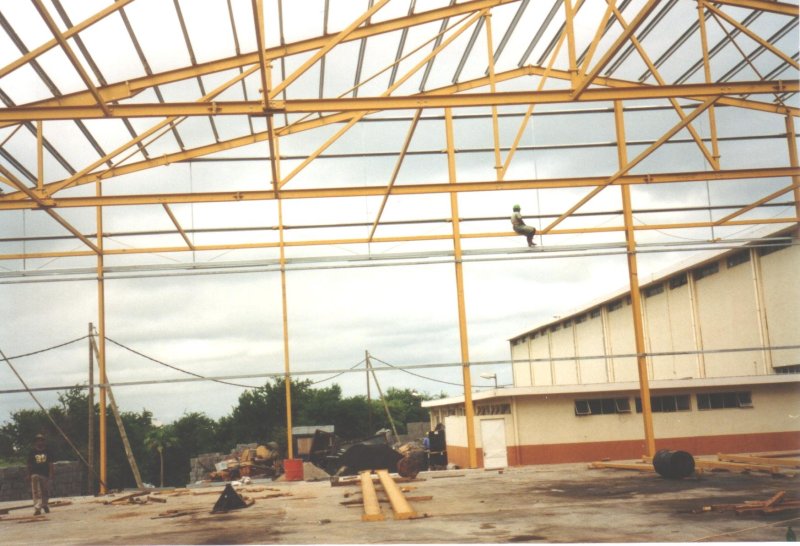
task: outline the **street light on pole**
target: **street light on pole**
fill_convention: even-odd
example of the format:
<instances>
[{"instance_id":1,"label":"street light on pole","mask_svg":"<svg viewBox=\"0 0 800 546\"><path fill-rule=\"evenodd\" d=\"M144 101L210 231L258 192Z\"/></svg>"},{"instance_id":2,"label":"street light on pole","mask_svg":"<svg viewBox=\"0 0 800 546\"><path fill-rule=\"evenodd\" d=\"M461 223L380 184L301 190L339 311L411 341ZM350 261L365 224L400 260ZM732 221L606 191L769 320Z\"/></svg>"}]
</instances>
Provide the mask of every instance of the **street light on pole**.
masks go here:
<instances>
[{"instance_id":1,"label":"street light on pole","mask_svg":"<svg viewBox=\"0 0 800 546\"><path fill-rule=\"evenodd\" d=\"M486 379L493 379L494 381L494 387L496 390L498 386L497 381L497 374L495 373L491 373L485 372L487 373L482 373L481 372L480 377Z\"/></svg>"}]
</instances>

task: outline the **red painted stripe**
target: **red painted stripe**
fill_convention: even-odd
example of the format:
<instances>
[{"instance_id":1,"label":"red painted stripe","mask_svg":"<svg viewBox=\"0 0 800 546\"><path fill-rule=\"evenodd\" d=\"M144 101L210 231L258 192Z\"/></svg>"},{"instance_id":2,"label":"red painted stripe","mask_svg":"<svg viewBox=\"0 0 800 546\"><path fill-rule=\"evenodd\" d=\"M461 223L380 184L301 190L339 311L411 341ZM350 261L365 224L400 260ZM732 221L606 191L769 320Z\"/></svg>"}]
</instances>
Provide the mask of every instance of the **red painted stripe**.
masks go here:
<instances>
[{"instance_id":1,"label":"red painted stripe","mask_svg":"<svg viewBox=\"0 0 800 546\"><path fill-rule=\"evenodd\" d=\"M589 462L607 458L613 460L636 459L647 453L644 439L638 440L509 446L507 450L509 466L579 462ZM660 439L656 440L656 449L684 450L695 455L705 455L721 453L740 453L793 450L800 449L800 431L675 438ZM447 445L448 461L464 468L468 467L468 451L466 447ZM483 467L482 449L477 449L478 467Z\"/></svg>"}]
</instances>

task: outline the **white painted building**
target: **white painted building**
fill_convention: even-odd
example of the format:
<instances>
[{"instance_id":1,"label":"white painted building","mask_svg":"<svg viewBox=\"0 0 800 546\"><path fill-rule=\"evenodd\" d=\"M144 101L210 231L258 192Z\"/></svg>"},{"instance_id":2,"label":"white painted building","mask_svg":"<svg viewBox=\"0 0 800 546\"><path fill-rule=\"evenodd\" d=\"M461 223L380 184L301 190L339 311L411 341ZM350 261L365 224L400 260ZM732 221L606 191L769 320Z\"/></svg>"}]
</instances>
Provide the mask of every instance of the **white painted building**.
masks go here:
<instances>
[{"instance_id":1,"label":"white painted building","mask_svg":"<svg viewBox=\"0 0 800 546\"><path fill-rule=\"evenodd\" d=\"M796 229L782 231L754 244L723 252L674 270L641 285L641 297L656 448L683 449L695 454L800 449L800 285L797 281L800 258ZM476 443L480 467L632 458L646 453L629 292L619 292L510 339L514 387L474 393ZM445 422L450 461L466 466L468 460L463 396L427 402L433 424Z\"/></svg>"}]
</instances>

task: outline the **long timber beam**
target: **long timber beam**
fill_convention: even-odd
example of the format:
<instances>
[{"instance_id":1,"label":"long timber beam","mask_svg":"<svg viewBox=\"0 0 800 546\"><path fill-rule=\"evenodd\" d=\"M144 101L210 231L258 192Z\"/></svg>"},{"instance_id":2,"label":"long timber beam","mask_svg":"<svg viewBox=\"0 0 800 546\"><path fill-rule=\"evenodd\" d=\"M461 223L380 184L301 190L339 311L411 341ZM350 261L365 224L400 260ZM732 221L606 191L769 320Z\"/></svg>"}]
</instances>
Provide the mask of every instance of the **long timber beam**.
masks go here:
<instances>
[{"instance_id":1,"label":"long timber beam","mask_svg":"<svg viewBox=\"0 0 800 546\"><path fill-rule=\"evenodd\" d=\"M370 97L269 101L266 109L261 101L231 101L204 103L188 102L112 105L106 107L111 118L125 118L179 116L238 115L257 116L273 113L359 112L428 108L504 106L633 100L763 94L777 94L800 91L800 82L793 80L733 82L709 84L692 84L657 86L641 85L627 87L586 89L577 100L572 90L456 94L395 97ZM0 121L13 122L74 119L98 119L108 117L99 105L80 106L38 107L12 107L0 109Z\"/></svg>"},{"instance_id":2,"label":"long timber beam","mask_svg":"<svg viewBox=\"0 0 800 546\"><path fill-rule=\"evenodd\" d=\"M537 179L446 183L395 185L392 189L393 196L533 189L581 188L605 185L641 185L682 182L716 181L800 176L800 167L780 167L776 168L746 169L665 173L631 174L617 177L611 184L607 176L548 179ZM0 210L25 210L44 208L74 208L100 206L152 205L188 203L218 203L248 201L267 201L275 199L274 190L262 190L134 195L114 195L50 198L37 201L0 199ZM386 192L386 185L371 186L307 189L282 189L280 199L308 199L338 197L383 197Z\"/></svg>"}]
</instances>

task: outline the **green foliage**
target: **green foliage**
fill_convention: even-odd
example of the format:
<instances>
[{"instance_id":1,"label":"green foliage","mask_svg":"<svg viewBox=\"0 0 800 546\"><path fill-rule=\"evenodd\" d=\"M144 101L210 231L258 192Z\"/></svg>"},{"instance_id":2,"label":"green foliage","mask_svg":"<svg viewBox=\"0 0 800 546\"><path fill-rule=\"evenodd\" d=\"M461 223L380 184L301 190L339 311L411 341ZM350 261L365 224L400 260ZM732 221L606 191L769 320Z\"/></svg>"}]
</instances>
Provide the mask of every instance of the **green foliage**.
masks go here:
<instances>
[{"instance_id":1,"label":"green foliage","mask_svg":"<svg viewBox=\"0 0 800 546\"><path fill-rule=\"evenodd\" d=\"M161 427L154 425L151 412L145 409L140 412L122 411L121 418L143 480L150 483L159 483L163 456L164 485L181 486L187 483L189 476L189 459L203 453L228 452L240 443L276 441L285 454L287 446L286 421L286 387L283 378L268 381L264 386L243 392L229 414L217 420L197 412L187 413L172 423ZM47 414L52 418L78 448L83 458L87 458L89 402L87 393L78 386L59 395L58 403L44 412L40 410L19 410L11 414L10 420L0 425L0 461L23 463L37 433L45 434L57 460L78 460L78 456L52 425ZM381 428L391 428L381 399L369 401L363 396L343 397L339 385L315 388L310 380L291 382L293 426L334 425L336 434L346 440L366 438ZM107 434L107 484L110 489L135 487L135 480L124 451L121 437L109 405L106 412ZM433 397L417 395L410 390L390 387L385 393L385 399L400 434L406 433L405 422L429 421L428 412L420 403ZM99 430L99 406L95 403L93 409L96 438ZM94 460L99 462L99 448L96 440Z\"/></svg>"}]
</instances>

